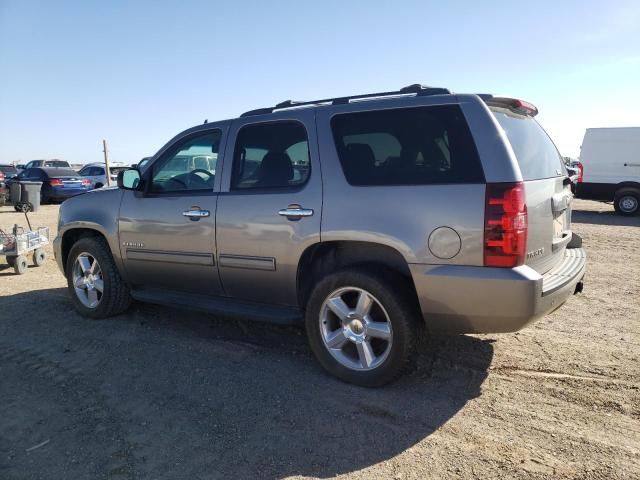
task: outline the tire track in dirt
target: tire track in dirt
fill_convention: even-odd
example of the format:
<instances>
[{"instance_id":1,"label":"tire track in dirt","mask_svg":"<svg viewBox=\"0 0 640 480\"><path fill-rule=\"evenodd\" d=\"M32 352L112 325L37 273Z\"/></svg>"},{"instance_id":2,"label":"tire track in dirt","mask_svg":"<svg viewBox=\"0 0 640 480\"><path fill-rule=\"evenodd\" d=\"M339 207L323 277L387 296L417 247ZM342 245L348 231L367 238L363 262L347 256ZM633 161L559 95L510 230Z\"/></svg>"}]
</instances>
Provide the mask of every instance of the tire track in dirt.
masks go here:
<instances>
[{"instance_id":1,"label":"tire track in dirt","mask_svg":"<svg viewBox=\"0 0 640 480\"><path fill-rule=\"evenodd\" d=\"M75 366L68 367L51 358L48 353L31 347L18 348L0 343L0 373L4 380L0 386L0 403L4 418L0 424L0 450L1 454L0 473L2 478L105 478L135 478L133 449L118 418L108 406L101 394L81 377L79 368ZM48 457L46 469L34 467L33 456ZM102 453L96 459L96 452Z\"/></svg>"}]
</instances>

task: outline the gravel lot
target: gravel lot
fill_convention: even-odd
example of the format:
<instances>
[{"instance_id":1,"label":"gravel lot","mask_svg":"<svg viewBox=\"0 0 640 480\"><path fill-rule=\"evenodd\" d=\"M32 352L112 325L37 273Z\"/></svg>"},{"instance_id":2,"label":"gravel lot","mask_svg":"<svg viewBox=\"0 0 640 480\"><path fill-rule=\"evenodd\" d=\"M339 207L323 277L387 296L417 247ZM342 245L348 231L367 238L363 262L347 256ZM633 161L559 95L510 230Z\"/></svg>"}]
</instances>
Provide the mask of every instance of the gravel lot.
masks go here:
<instances>
[{"instance_id":1,"label":"gravel lot","mask_svg":"<svg viewBox=\"0 0 640 480\"><path fill-rule=\"evenodd\" d=\"M614 215L612 206L579 200L574 203L574 230L582 236L590 258L584 293L571 299L563 308L519 333L429 339L416 371L393 385L373 390L345 385L325 375L314 362L300 330L222 319L208 315L147 305L135 305L129 313L106 321L88 321L73 312L64 280L51 255L46 265L19 276L0 262L0 479L146 478L163 479L344 477L349 478L640 478L640 217L628 219ZM48 205L30 216L33 224L55 228L58 206ZM24 218L7 206L0 208L0 227L7 229Z\"/></svg>"}]
</instances>

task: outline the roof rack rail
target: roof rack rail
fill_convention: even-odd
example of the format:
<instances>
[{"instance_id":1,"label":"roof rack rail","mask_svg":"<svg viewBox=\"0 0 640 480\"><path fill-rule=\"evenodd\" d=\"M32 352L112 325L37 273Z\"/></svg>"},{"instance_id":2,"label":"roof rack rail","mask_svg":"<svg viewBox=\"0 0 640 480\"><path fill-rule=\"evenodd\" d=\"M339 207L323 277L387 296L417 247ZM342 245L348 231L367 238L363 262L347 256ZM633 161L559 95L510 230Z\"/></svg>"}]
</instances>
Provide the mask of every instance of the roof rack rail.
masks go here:
<instances>
[{"instance_id":1,"label":"roof rack rail","mask_svg":"<svg viewBox=\"0 0 640 480\"><path fill-rule=\"evenodd\" d=\"M336 105L347 104L353 101L386 97L403 96L413 95L416 96L427 96L434 95L451 94L451 91L445 88L431 87L420 84L413 84L396 91L391 91L340 97L309 101L300 101L286 100L273 107L262 108L244 112L241 117L251 116L272 113L277 110L318 105Z\"/></svg>"}]
</instances>

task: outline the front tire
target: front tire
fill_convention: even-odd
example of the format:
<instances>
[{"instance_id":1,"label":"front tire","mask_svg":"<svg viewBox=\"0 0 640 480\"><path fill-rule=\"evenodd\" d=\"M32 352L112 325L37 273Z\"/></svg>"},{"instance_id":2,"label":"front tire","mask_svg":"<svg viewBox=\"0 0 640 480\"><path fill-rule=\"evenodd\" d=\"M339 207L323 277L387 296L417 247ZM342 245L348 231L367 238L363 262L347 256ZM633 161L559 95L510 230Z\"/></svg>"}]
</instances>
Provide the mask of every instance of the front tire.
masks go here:
<instances>
[{"instance_id":1,"label":"front tire","mask_svg":"<svg viewBox=\"0 0 640 480\"><path fill-rule=\"evenodd\" d=\"M107 318L123 312L131 305L130 289L123 281L116 266L106 241L101 237L84 237L77 241L71 248L66 264L66 273L69 291L75 308L81 315L95 319Z\"/></svg>"},{"instance_id":2,"label":"front tire","mask_svg":"<svg viewBox=\"0 0 640 480\"><path fill-rule=\"evenodd\" d=\"M322 279L312 291L307 305L305 322L309 345L319 362L329 373L346 382L367 387L381 386L394 380L414 366L416 348L420 334L416 301L409 293L409 286L403 278L389 271L369 268L354 268L336 272Z\"/></svg>"},{"instance_id":3,"label":"front tire","mask_svg":"<svg viewBox=\"0 0 640 480\"><path fill-rule=\"evenodd\" d=\"M640 213L640 191L633 189L624 189L617 192L614 199L614 208L617 213L623 216L633 216Z\"/></svg>"},{"instance_id":4,"label":"front tire","mask_svg":"<svg viewBox=\"0 0 640 480\"><path fill-rule=\"evenodd\" d=\"M14 272L19 275L26 273L28 266L27 258L23 255L19 255L13 259L13 264Z\"/></svg>"}]
</instances>

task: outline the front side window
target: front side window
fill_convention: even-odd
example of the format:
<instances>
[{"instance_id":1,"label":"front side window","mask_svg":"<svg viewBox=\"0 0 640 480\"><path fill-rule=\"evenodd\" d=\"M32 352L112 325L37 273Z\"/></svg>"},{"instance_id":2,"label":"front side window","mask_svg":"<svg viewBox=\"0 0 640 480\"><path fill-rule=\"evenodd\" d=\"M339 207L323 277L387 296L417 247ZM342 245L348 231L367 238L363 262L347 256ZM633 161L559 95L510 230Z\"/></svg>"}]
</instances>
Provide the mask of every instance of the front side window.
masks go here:
<instances>
[{"instance_id":1,"label":"front side window","mask_svg":"<svg viewBox=\"0 0 640 480\"><path fill-rule=\"evenodd\" d=\"M383 185L414 185L456 183L480 183L484 181L483 170L471 135L464 117L459 107L454 105L394 109L336 115L331 122L336 146L346 179L352 185L362 186Z\"/></svg>"},{"instance_id":2,"label":"front side window","mask_svg":"<svg viewBox=\"0 0 640 480\"><path fill-rule=\"evenodd\" d=\"M152 165L151 180L151 193L165 193L187 191L212 191L214 185L221 135L221 131L217 130L187 138L173 147L160 159Z\"/></svg>"},{"instance_id":3,"label":"front side window","mask_svg":"<svg viewBox=\"0 0 640 480\"><path fill-rule=\"evenodd\" d=\"M251 125L243 127L238 134L235 150L231 189L246 189L294 188L303 185L308 179L310 174L309 151L307 133L303 125L297 122L279 122L273 123Z\"/></svg>"}]
</instances>

